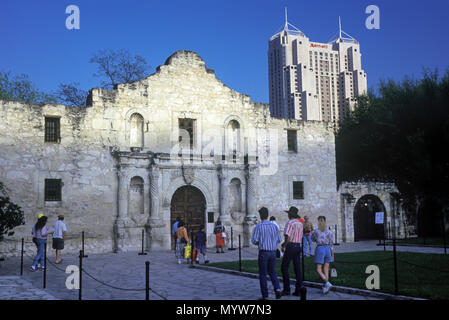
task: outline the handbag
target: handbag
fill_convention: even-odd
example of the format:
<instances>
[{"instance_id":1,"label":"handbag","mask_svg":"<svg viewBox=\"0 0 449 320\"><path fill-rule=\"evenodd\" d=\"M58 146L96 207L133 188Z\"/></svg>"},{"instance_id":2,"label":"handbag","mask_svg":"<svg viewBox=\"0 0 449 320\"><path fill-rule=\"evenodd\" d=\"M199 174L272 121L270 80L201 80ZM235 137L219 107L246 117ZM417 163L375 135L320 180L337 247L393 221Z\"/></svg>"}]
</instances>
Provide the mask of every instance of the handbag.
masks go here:
<instances>
[{"instance_id":1,"label":"handbag","mask_svg":"<svg viewBox=\"0 0 449 320\"><path fill-rule=\"evenodd\" d=\"M225 232L222 232L222 238L226 238L227 237Z\"/></svg>"},{"instance_id":2,"label":"handbag","mask_svg":"<svg viewBox=\"0 0 449 320\"><path fill-rule=\"evenodd\" d=\"M337 278L337 270L335 268L331 268L331 275L330 276L335 278L336 276Z\"/></svg>"},{"instance_id":3,"label":"handbag","mask_svg":"<svg viewBox=\"0 0 449 320\"><path fill-rule=\"evenodd\" d=\"M184 257L185 259L189 259L191 256L191 254L192 248L190 244L187 244L184 248Z\"/></svg>"}]
</instances>

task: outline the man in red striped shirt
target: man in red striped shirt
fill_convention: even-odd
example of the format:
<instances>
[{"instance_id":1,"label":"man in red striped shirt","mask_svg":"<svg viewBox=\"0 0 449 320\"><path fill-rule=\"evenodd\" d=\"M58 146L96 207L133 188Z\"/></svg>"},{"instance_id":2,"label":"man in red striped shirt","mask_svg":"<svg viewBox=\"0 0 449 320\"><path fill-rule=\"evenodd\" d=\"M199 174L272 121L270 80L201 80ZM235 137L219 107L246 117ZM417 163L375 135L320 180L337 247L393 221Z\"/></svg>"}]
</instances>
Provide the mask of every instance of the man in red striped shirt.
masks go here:
<instances>
[{"instance_id":1,"label":"man in red striped shirt","mask_svg":"<svg viewBox=\"0 0 449 320\"><path fill-rule=\"evenodd\" d=\"M282 295L290 295L290 287L289 266L291 261L293 260L294 268L296 277L295 292L292 294L299 297L305 289L303 286L301 269L300 268L300 261L301 245L303 234L303 224L298 219L298 209L293 206L287 211L289 220L285 225L284 232L285 241L282 245L282 250L284 253L281 266L283 281L283 288Z\"/></svg>"}]
</instances>

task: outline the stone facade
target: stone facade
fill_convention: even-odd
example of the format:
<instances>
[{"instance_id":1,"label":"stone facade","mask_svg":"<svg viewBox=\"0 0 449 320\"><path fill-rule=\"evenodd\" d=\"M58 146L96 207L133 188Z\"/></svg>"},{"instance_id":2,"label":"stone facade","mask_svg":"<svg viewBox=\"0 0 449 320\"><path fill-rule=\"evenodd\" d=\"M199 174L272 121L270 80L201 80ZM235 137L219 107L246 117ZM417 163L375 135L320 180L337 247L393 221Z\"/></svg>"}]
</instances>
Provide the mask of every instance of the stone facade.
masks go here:
<instances>
[{"instance_id":1,"label":"stone facade","mask_svg":"<svg viewBox=\"0 0 449 320\"><path fill-rule=\"evenodd\" d=\"M401 238L409 236L415 236L416 227L408 222L402 206L400 194L397 188L393 183L373 182L342 182L338 189L340 198L340 219L339 223L343 241L348 242L354 241L355 230L354 229L355 225L354 221L356 212L355 206L365 197L368 196L376 198L381 202L382 211L384 212L384 225L386 238L392 238L394 233L395 238Z\"/></svg>"},{"instance_id":2,"label":"stone facade","mask_svg":"<svg viewBox=\"0 0 449 320\"><path fill-rule=\"evenodd\" d=\"M225 225L233 227L235 245L239 234L247 246L253 228L258 219L258 207L266 206L282 228L288 217L283 211L293 204L300 209L301 215L308 214L314 223L319 215L327 216L329 225L340 224L339 197L336 184L335 145L332 125L325 122L272 118L267 104L251 102L249 96L237 92L225 86L206 65L197 53L182 50L176 52L150 76L137 82L117 85L113 90L95 89L90 91L87 108L76 108L57 104L37 105L0 101L0 179L8 189L11 199L22 207L25 213L26 225L15 228L15 235L0 243L0 252L7 255L16 254L20 248L20 238L25 237L27 246L32 247L30 230L39 212L49 216L49 225L62 213L69 230L66 245L66 252L80 251L80 232L85 231L87 252L100 252L140 250L141 231L145 229L145 245L148 250L170 249L171 200L176 190L186 185L199 189L205 198L204 217L209 244L214 245L213 224L207 219L212 216L214 222L220 217ZM60 139L56 142L44 142L46 116L60 118ZM45 179L61 179L61 201L45 201ZM303 181L303 199L294 199L293 184ZM294 150L289 151L287 130L295 130ZM180 124L182 119L190 121L191 131L183 130ZM185 136L186 132L193 133L192 138Z\"/></svg>"}]
</instances>

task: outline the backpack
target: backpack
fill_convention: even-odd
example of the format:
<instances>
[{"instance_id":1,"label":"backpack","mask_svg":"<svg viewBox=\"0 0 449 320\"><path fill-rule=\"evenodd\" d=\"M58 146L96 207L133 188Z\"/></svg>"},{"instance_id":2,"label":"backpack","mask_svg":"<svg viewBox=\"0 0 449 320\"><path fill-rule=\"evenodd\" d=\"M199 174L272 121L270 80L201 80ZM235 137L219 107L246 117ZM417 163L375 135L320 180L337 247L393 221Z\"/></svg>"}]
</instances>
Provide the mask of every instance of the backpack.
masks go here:
<instances>
[{"instance_id":1,"label":"backpack","mask_svg":"<svg viewBox=\"0 0 449 320\"><path fill-rule=\"evenodd\" d=\"M306 233L310 233L310 231L311 233L310 222L306 223L304 225L304 231L303 231L306 235Z\"/></svg>"}]
</instances>

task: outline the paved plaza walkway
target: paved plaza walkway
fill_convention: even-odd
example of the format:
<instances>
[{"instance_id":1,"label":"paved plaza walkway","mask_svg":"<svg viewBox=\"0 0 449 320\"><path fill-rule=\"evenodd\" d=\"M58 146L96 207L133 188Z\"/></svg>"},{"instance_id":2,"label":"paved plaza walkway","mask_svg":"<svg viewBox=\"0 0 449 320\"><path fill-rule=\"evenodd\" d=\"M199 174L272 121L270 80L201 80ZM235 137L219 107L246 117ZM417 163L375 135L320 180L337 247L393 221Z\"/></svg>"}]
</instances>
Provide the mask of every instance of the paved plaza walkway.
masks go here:
<instances>
[{"instance_id":1,"label":"paved plaza walkway","mask_svg":"<svg viewBox=\"0 0 449 320\"><path fill-rule=\"evenodd\" d=\"M145 261L150 261L150 286L152 290L150 294L150 300L254 300L260 298L259 280L232 274L218 273L189 267L189 264L177 264L173 252L151 252L143 256L136 252L97 254L88 254L88 258L83 260L83 266L88 274L83 274L83 300L108 300L112 299L129 300L141 300L145 298ZM54 265L54 257L47 258L53 263L48 263L46 289L42 289L43 279L43 271L32 272L28 270L35 252L29 252L25 257L24 275L20 277L20 257L7 258L0 263L0 300L9 299L53 299L74 300L78 299L78 290L70 290L66 288L66 280L69 275L65 273L66 267L70 265L78 266L79 260L78 256L63 254L64 260L62 264ZM374 300L373 297L331 291L324 296L318 288L308 288L308 300ZM383 250L383 246L379 248L374 240L349 244L342 244L336 247L336 252ZM217 254L214 249L209 249L208 259L212 262L229 261L238 261L238 250ZM257 255L257 248L243 248L242 253L242 259L255 259ZM436 253L439 248L421 248L426 252ZM398 250L421 250L411 247L398 247ZM295 296L282 297L282 300L298 300ZM274 299L274 294L270 288L270 299Z\"/></svg>"}]
</instances>

